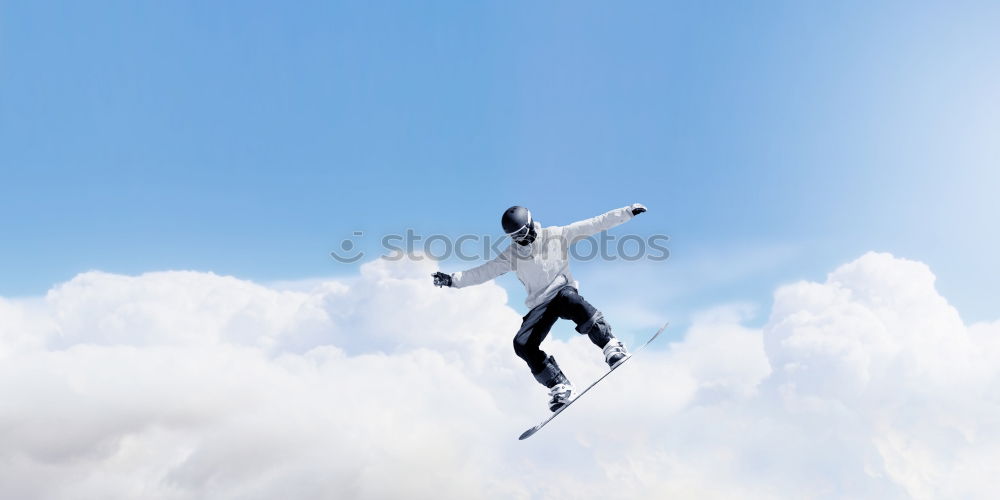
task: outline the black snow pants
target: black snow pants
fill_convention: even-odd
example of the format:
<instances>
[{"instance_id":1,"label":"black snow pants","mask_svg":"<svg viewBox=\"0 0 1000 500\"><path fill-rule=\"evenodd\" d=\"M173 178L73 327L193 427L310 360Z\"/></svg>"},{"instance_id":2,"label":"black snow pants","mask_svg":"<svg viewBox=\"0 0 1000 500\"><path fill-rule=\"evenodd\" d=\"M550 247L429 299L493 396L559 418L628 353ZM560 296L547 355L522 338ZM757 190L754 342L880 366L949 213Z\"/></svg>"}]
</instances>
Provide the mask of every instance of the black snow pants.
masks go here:
<instances>
[{"instance_id":1,"label":"black snow pants","mask_svg":"<svg viewBox=\"0 0 1000 500\"><path fill-rule=\"evenodd\" d=\"M601 349L613 338L610 328L599 311L578 294L577 289L571 286L563 286L552 299L531 309L523 318L523 322L513 341L514 349L517 355L527 363L537 381L550 388L557 383L562 374L553 358L540 349L540 345L558 318L569 319L577 324L576 331L582 334L587 334L593 343Z\"/></svg>"}]
</instances>

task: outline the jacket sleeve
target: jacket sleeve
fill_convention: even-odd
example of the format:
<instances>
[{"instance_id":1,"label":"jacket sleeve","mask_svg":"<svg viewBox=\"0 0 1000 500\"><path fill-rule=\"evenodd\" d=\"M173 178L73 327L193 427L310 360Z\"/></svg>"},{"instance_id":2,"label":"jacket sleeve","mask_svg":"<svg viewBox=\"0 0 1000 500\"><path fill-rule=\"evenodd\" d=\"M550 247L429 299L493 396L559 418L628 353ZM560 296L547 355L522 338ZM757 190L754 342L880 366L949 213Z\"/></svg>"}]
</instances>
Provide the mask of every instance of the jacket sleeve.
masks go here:
<instances>
[{"instance_id":1,"label":"jacket sleeve","mask_svg":"<svg viewBox=\"0 0 1000 500\"><path fill-rule=\"evenodd\" d=\"M630 205L625 207L615 209L598 216L588 219L576 222L563 227L563 237L571 244L578 240L601 232L621 224L633 218Z\"/></svg>"},{"instance_id":2,"label":"jacket sleeve","mask_svg":"<svg viewBox=\"0 0 1000 500\"><path fill-rule=\"evenodd\" d=\"M452 286L458 288L476 285L480 284L495 278L511 270L512 268L510 258L507 251L504 251L495 258L481 265L465 271L456 272L452 274Z\"/></svg>"}]
</instances>

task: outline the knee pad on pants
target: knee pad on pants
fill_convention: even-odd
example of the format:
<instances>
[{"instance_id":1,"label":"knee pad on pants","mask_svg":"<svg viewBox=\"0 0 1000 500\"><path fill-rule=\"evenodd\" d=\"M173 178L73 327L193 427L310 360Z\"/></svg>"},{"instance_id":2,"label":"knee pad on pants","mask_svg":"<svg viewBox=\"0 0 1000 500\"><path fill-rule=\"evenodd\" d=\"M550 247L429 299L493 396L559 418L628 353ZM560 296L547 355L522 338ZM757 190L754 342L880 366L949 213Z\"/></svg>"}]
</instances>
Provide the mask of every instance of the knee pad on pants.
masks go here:
<instances>
[{"instance_id":1,"label":"knee pad on pants","mask_svg":"<svg viewBox=\"0 0 1000 500\"><path fill-rule=\"evenodd\" d=\"M601 313L597 312L589 321L577 327L577 331L582 334L587 334L593 343L599 347L603 348L613 337L610 326L606 321Z\"/></svg>"}]
</instances>

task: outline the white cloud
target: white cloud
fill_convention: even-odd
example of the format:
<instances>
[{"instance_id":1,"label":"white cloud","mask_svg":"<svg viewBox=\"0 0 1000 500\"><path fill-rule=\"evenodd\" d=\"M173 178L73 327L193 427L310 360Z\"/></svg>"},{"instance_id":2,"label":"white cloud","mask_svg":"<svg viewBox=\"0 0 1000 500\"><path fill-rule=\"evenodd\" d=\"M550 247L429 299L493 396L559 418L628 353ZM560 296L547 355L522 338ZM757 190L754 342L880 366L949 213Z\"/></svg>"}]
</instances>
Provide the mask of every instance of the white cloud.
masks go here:
<instances>
[{"instance_id":1,"label":"white cloud","mask_svg":"<svg viewBox=\"0 0 1000 500\"><path fill-rule=\"evenodd\" d=\"M0 299L0 498L132 498L634 498L676 496L694 498L990 498L1000 460L1000 321L967 326L934 288L934 276L925 265L874 252L837 269L822 283L799 282L777 290L768 325L759 330L740 324L752 312L744 306L722 306L699 315L681 341L644 353L538 435L520 443L515 437L544 414L545 395L512 352L511 338L520 321L501 287L490 284L459 291L430 286L433 261L369 261L351 281L312 281L290 286L265 286L209 273L163 272L128 277L96 272L82 274L37 299ZM555 356L579 386L601 373L600 352L581 335L566 342L550 339L543 347Z\"/></svg>"}]
</instances>

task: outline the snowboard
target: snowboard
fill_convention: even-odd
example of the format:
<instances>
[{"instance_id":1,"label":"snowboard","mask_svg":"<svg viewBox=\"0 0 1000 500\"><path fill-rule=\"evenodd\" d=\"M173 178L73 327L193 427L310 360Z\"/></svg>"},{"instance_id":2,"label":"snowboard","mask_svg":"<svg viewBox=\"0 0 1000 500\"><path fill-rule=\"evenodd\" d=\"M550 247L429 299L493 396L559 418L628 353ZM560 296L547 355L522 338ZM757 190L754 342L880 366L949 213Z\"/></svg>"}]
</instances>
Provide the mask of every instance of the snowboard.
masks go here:
<instances>
[{"instance_id":1,"label":"snowboard","mask_svg":"<svg viewBox=\"0 0 1000 500\"><path fill-rule=\"evenodd\" d=\"M592 388L613 372L622 366L634 356L640 352L662 333L669 324L669 321L661 327L643 344L614 367L610 369L601 376L563 406L554 412L543 421L537 425L527 430L519 436L519 440L526 439L534 434L587 393Z\"/></svg>"}]
</instances>

